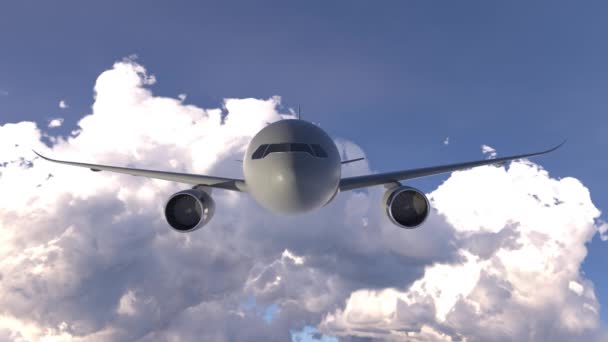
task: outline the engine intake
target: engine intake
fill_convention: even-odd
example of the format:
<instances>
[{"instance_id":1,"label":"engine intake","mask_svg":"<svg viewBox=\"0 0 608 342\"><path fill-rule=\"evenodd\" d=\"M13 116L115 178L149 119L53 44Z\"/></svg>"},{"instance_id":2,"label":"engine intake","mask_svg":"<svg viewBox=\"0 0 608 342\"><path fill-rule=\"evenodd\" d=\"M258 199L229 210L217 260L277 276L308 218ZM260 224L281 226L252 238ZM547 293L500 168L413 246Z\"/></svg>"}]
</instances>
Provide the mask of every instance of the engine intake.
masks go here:
<instances>
[{"instance_id":1,"label":"engine intake","mask_svg":"<svg viewBox=\"0 0 608 342\"><path fill-rule=\"evenodd\" d=\"M166 220L173 229L179 232L190 232L199 229L211 220L215 208L215 204L211 196L206 192L200 189L195 188L193 189L181 191L172 195L166 203L164 212Z\"/></svg>"},{"instance_id":2,"label":"engine intake","mask_svg":"<svg viewBox=\"0 0 608 342\"><path fill-rule=\"evenodd\" d=\"M426 195L417 189L405 186L401 186L396 188L388 190L383 197L383 202L386 207L386 212L391 221L395 224L403 228L409 229L416 228L424 222L428 216L430 209L430 205Z\"/></svg>"}]
</instances>

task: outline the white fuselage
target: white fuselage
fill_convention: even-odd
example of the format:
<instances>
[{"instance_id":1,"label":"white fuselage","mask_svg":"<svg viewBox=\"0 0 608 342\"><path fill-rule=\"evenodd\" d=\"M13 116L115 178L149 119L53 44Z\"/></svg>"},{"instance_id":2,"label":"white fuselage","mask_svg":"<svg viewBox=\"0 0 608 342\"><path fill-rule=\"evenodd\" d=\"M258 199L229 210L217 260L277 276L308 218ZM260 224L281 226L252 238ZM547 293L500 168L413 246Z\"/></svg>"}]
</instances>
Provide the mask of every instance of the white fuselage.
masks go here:
<instances>
[{"instance_id":1,"label":"white fuselage","mask_svg":"<svg viewBox=\"0 0 608 342\"><path fill-rule=\"evenodd\" d=\"M341 165L339 153L332 139L322 130L317 126L308 122L299 120L282 120L270 124L255 135L248 147L243 160L243 169L247 190L257 202L267 209L279 213L299 213L313 210L323 206L330 202L337 193L341 175Z\"/></svg>"}]
</instances>

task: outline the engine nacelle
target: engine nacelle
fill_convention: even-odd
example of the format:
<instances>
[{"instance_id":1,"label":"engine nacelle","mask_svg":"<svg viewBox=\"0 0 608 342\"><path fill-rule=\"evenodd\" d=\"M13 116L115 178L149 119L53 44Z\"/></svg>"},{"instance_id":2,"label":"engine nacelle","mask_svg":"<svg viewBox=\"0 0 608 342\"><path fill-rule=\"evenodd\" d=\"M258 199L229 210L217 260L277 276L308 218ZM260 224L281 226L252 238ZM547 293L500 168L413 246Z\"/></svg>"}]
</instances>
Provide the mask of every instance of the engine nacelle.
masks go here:
<instances>
[{"instance_id":1,"label":"engine nacelle","mask_svg":"<svg viewBox=\"0 0 608 342\"><path fill-rule=\"evenodd\" d=\"M214 213L215 204L210 194L198 188L181 191L172 195L166 203L164 212L166 220L173 229L179 232L190 232L200 228L210 221Z\"/></svg>"},{"instance_id":2,"label":"engine nacelle","mask_svg":"<svg viewBox=\"0 0 608 342\"><path fill-rule=\"evenodd\" d=\"M425 194L415 188L404 186L400 186L386 191L383 197L383 204L386 209L386 213L391 221L402 228L411 229L415 228L422 224L427 218L430 211L430 204Z\"/></svg>"}]
</instances>

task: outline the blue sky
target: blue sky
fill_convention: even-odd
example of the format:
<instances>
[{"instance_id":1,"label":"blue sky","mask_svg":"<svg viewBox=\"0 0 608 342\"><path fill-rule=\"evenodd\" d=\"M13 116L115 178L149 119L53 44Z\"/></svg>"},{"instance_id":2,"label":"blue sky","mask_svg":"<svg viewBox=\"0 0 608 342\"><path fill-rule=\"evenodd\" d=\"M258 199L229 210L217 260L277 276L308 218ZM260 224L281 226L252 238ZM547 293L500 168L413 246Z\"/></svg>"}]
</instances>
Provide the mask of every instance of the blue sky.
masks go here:
<instances>
[{"instance_id":1,"label":"blue sky","mask_svg":"<svg viewBox=\"0 0 608 342\"><path fill-rule=\"evenodd\" d=\"M152 88L155 94L174 97L181 93L187 94L186 102L208 107L220 106L224 98L281 96L284 107L302 106L303 118L317 122L333 136L355 140L365 151L374 170L383 171L481 158L480 145L485 144L495 147L500 155L540 150L568 139L567 145L555 153L537 160L555 177L576 177L590 189L593 202L601 210L607 207L608 161L604 156L608 123L608 45L606 41L608 4L600 1L512 1L499 3L483 1L437 2L425 1L347 2L213 1L202 4L196 1L109 1L99 2L61 1L45 2L23 1L0 4L0 124L30 120L45 126L51 117L66 118L59 132L68 134L83 115L91 112L93 83L101 71L110 68L115 61L134 54L159 80ZM597 235L590 244L583 271L593 283L603 309L608 307L608 279L604 272L608 251ZM427 192L435 188L448 176L440 176L411 182ZM61 110L57 105L63 99L70 107ZM602 310L602 321L608 322L606 311ZM442 144L447 136L451 144Z\"/></svg>"}]
</instances>

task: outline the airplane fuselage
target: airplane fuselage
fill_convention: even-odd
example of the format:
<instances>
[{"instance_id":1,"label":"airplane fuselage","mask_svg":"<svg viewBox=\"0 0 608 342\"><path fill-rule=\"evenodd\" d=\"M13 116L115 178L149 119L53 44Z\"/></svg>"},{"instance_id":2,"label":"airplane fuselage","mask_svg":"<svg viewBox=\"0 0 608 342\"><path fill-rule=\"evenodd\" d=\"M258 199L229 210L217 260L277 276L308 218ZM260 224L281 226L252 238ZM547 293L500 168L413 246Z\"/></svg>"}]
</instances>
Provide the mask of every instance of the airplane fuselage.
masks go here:
<instances>
[{"instance_id":1,"label":"airplane fuselage","mask_svg":"<svg viewBox=\"0 0 608 342\"><path fill-rule=\"evenodd\" d=\"M267 126L254 136L247 149L243 162L243 169L247 190L260 205L274 212L281 213L298 213L310 211L323 206L330 202L337 193L341 175L341 162L339 153L333 140L319 127L311 123L300 120L281 120Z\"/></svg>"}]
</instances>

